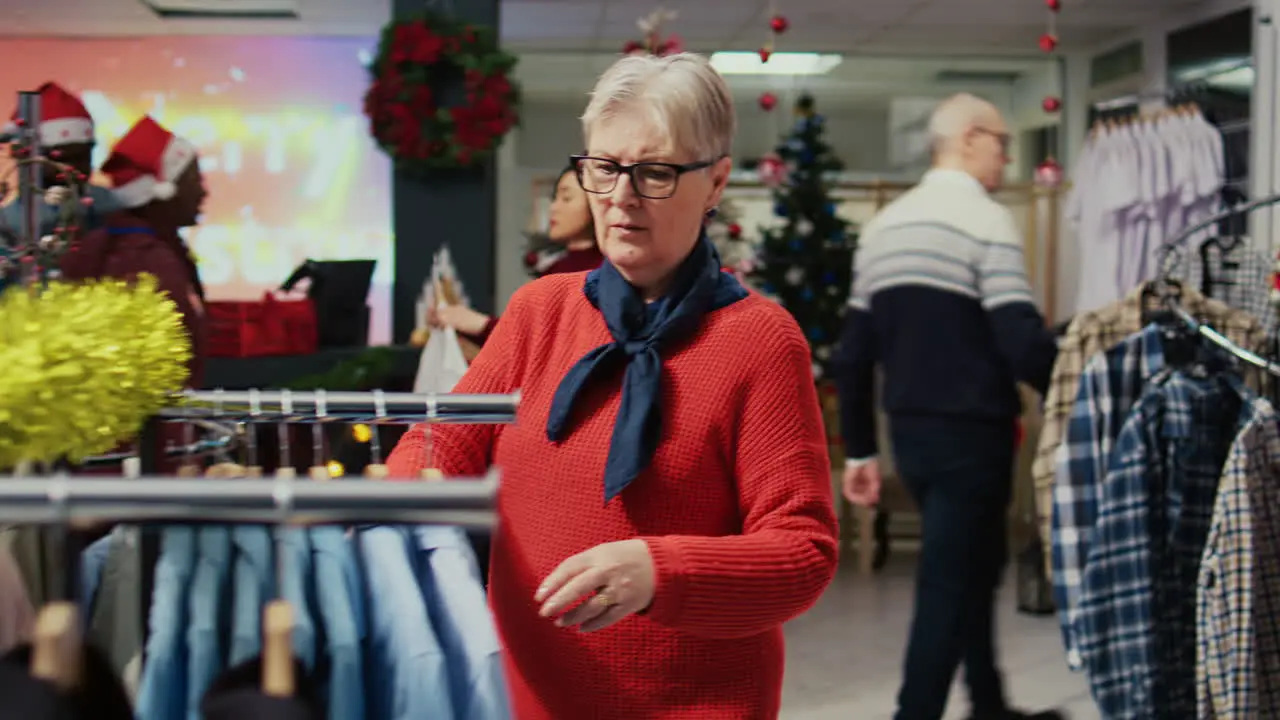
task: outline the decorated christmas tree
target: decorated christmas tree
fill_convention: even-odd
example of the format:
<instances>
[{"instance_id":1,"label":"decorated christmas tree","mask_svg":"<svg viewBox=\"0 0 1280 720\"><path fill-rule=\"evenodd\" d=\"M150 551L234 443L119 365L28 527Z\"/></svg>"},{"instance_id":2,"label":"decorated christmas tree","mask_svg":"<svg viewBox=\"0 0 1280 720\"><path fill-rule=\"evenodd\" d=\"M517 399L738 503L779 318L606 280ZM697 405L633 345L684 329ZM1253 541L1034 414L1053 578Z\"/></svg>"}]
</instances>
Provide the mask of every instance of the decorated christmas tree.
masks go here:
<instances>
[{"instance_id":1,"label":"decorated christmas tree","mask_svg":"<svg viewBox=\"0 0 1280 720\"><path fill-rule=\"evenodd\" d=\"M762 159L759 170L762 181L773 187L774 213L784 221L775 227L762 227L758 258L749 275L762 292L775 298L794 316L811 343L815 374L821 378L829 369L851 285L852 259L857 237L847 222L839 217L825 177L844 167L824 139L825 119L814 111L814 98L804 94L795 105L796 124L774 154Z\"/></svg>"}]
</instances>

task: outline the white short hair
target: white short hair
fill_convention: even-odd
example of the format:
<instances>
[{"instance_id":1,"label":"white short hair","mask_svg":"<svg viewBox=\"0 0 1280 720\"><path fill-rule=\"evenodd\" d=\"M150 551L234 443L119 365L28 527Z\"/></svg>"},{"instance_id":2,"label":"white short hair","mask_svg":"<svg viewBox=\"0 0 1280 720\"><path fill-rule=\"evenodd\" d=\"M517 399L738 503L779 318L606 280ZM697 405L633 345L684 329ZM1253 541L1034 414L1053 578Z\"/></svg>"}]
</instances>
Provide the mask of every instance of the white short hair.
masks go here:
<instances>
[{"instance_id":1,"label":"white short hair","mask_svg":"<svg viewBox=\"0 0 1280 720\"><path fill-rule=\"evenodd\" d=\"M988 101L969 93L960 93L951 96L940 102L931 115L928 128L931 143L935 151L940 150L993 115L999 116L997 108Z\"/></svg>"},{"instance_id":2,"label":"white short hair","mask_svg":"<svg viewBox=\"0 0 1280 720\"><path fill-rule=\"evenodd\" d=\"M625 113L644 113L663 136L672 138L676 150L687 153L697 161L717 160L731 155L736 126L735 108L727 83L703 55L691 53L680 53L664 57L638 55L621 58L602 74L590 96L590 100L582 117L584 140L589 143L592 129L600 122Z\"/></svg>"}]
</instances>

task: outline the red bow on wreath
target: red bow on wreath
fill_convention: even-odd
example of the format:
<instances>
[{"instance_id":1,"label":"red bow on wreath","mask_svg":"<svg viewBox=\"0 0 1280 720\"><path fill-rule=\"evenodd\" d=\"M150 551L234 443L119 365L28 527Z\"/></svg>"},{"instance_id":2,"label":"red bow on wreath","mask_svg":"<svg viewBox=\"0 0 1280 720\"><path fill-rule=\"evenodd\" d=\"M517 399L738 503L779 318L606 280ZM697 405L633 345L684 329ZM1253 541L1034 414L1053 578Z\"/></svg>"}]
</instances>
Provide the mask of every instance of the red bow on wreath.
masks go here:
<instances>
[{"instance_id":1,"label":"red bow on wreath","mask_svg":"<svg viewBox=\"0 0 1280 720\"><path fill-rule=\"evenodd\" d=\"M372 137L395 162L398 170L416 173L439 169L471 167L493 155L505 135L518 124L519 89L509 77L517 58L500 51L491 30L458 22L442 15L428 13L418 18L395 21L384 28L376 59L371 67L372 83L364 98L364 114L369 118ZM441 107L437 85L441 79L461 75L465 102L451 107Z\"/></svg>"}]
</instances>

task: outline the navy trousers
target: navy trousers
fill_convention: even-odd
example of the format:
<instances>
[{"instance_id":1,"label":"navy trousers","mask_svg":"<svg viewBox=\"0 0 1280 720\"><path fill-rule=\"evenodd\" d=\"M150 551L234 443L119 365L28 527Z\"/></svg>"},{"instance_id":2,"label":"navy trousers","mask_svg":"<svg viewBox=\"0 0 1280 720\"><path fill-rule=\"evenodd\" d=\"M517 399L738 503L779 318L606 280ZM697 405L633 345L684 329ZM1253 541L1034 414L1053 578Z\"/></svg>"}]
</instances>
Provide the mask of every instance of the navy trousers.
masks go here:
<instances>
[{"instance_id":1,"label":"navy trousers","mask_svg":"<svg viewBox=\"0 0 1280 720\"><path fill-rule=\"evenodd\" d=\"M1014 421L977 421L970 419L894 415L890 423L896 468L921 513L922 543L916 579L915 605L895 720L941 720L955 673L961 664L976 718L1000 717L1006 709L1003 681L996 660L994 615L996 594L1008 557L1008 510L1011 499L1015 448Z\"/></svg>"}]
</instances>

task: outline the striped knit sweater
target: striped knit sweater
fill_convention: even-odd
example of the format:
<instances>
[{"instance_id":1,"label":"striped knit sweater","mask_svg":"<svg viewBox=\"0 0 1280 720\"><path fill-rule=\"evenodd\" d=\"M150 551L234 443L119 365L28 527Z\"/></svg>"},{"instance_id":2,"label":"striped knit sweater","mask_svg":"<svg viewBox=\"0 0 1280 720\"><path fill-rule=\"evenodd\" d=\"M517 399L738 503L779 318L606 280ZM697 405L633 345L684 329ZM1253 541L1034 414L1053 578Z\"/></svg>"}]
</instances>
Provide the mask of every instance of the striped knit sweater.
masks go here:
<instances>
[{"instance_id":1,"label":"striped knit sweater","mask_svg":"<svg viewBox=\"0 0 1280 720\"><path fill-rule=\"evenodd\" d=\"M854 284L842 336L838 374L841 396L842 429L848 456L856 459L876 455L874 372L877 365L883 370L882 404L888 415L924 415L1010 422L1022 412L1016 382L1024 382L1044 393L1056 355L1056 341L1035 305L1027 278L1021 237L1008 210L991 198L977 180L956 170L931 170L916 187L885 208L864 229L855 259Z\"/></svg>"}]
</instances>

